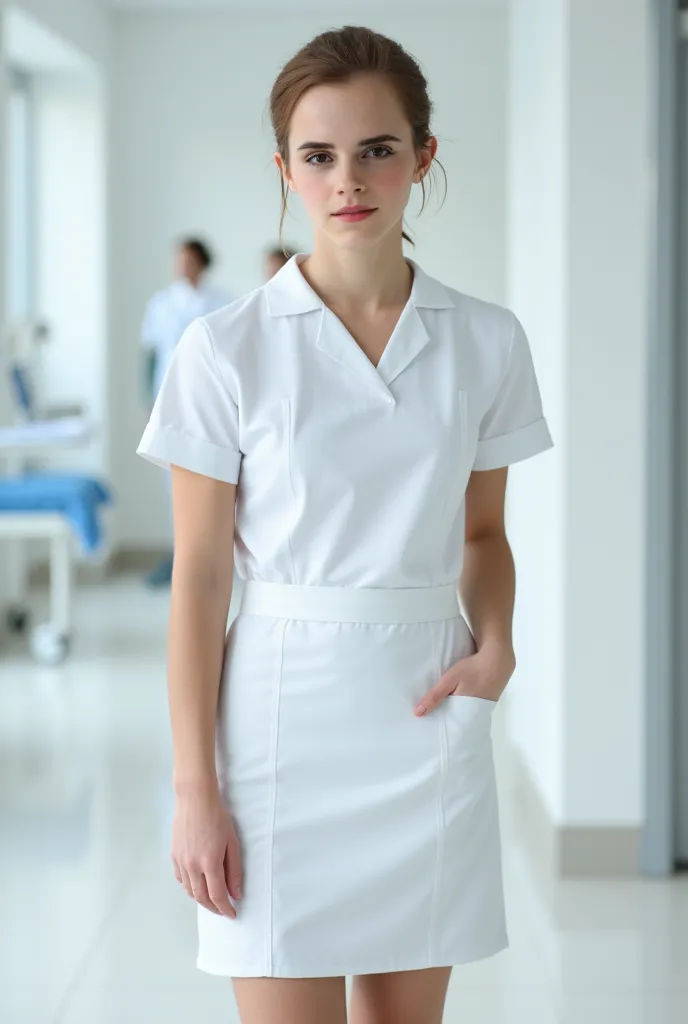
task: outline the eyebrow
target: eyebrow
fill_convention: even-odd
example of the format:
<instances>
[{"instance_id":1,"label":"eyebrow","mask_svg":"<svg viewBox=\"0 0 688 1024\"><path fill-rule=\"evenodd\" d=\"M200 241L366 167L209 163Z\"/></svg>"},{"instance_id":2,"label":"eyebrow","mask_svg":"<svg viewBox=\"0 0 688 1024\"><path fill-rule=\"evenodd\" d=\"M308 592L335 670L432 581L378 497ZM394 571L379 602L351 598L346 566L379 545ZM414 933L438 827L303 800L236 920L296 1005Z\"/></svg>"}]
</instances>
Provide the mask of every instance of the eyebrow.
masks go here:
<instances>
[{"instance_id":1,"label":"eyebrow","mask_svg":"<svg viewBox=\"0 0 688 1024\"><path fill-rule=\"evenodd\" d=\"M386 142L401 142L402 140L390 134L385 134L361 140L357 143L359 147L366 147L380 144ZM333 143L308 141L298 147L298 151L309 149L316 149L333 150L336 148Z\"/></svg>"}]
</instances>

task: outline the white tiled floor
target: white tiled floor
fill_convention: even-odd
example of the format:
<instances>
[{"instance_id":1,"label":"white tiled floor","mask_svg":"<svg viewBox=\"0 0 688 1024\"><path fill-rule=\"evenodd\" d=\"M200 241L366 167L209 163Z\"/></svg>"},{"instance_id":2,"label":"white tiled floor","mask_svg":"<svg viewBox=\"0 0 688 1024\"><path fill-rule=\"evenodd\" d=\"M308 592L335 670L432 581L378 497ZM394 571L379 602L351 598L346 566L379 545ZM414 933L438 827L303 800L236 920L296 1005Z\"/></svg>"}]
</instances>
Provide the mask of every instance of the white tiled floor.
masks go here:
<instances>
[{"instance_id":1,"label":"white tiled floor","mask_svg":"<svg viewBox=\"0 0 688 1024\"><path fill-rule=\"evenodd\" d=\"M38 668L20 651L0 655L0 1021L4 1024L203 1024L237 1024L230 983L200 974L195 967L195 910L174 881L168 859L170 753L167 726L164 653L168 595L145 592L134 579L81 590L76 607L80 636L73 656L61 669ZM570 882L547 888L547 895L521 842L510 793L508 753L498 747L505 837L505 870L512 948L501 957L454 971L445 1020L451 1024L683 1024L688 1021L688 882Z\"/></svg>"}]
</instances>

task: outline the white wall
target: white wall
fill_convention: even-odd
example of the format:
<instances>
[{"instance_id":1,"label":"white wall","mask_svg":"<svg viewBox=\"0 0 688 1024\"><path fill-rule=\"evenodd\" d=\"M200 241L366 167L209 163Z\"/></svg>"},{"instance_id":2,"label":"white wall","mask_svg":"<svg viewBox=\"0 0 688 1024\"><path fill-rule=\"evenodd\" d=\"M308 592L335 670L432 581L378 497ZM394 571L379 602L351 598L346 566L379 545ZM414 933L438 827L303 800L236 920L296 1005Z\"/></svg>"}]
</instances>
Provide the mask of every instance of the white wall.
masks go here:
<instances>
[{"instance_id":1,"label":"white wall","mask_svg":"<svg viewBox=\"0 0 688 1024\"><path fill-rule=\"evenodd\" d=\"M508 299L528 332L555 448L548 454L511 469L509 489L509 533L517 564L517 599L514 624L518 669L508 691L509 728L515 743L522 752L552 817L558 820L563 812L563 756L564 598L565 594L564 548L565 508L564 465L567 445L565 429L566 250L567 66L565 4L559 0L531 0L514 5L511 19L509 76Z\"/></svg>"},{"instance_id":2,"label":"white wall","mask_svg":"<svg viewBox=\"0 0 688 1024\"><path fill-rule=\"evenodd\" d=\"M109 45L109 17L106 10L106 5L92 0L9 0L0 0L0 11L13 9L26 12L34 17L45 26L66 40L103 67L107 65Z\"/></svg>"},{"instance_id":3,"label":"white wall","mask_svg":"<svg viewBox=\"0 0 688 1024\"><path fill-rule=\"evenodd\" d=\"M70 451L58 464L107 474L107 428L105 258L104 115L100 85L97 78L39 77L34 94L36 115L37 301L39 312L49 322L51 335L43 357L43 395L47 404L80 403L99 426L90 448Z\"/></svg>"},{"instance_id":4,"label":"white wall","mask_svg":"<svg viewBox=\"0 0 688 1024\"><path fill-rule=\"evenodd\" d=\"M56 401L82 401L98 422L98 437L89 450L66 457L66 462L109 475L108 402L106 383L108 337L106 283L107 220L106 201L106 158L110 19L104 5L85 0L15 0L11 3L0 2L0 10L8 32L4 58L31 72L35 79L36 145L37 305L51 326L51 343L45 348L46 398Z\"/></svg>"},{"instance_id":5,"label":"white wall","mask_svg":"<svg viewBox=\"0 0 688 1024\"><path fill-rule=\"evenodd\" d=\"M8 217L4 215L7 191L6 182L6 169L7 161L2 159L0 163L0 209L3 214L0 218L0 325L4 324L6 319L7 252L8 243L7 230ZM0 140L6 140L7 134L7 106L6 97L7 77L3 72L0 76ZM4 375L0 375L4 379L0 380L0 422L4 422L8 414L10 399L8 382ZM0 15L0 67L4 73L5 63L5 19ZM0 576L0 597L3 592L3 582Z\"/></svg>"},{"instance_id":6,"label":"white wall","mask_svg":"<svg viewBox=\"0 0 688 1024\"><path fill-rule=\"evenodd\" d=\"M510 697L510 729L554 822L567 825L639 826L643 819L643 747L642 743L644 550L643 489L647 413L644 390L646 304L645 225L647 186L647 12L644 0L514 0L511 77L509 298L530 331L558 450L516 476L511 509L517 558L529 567L526 585L519 590L518 638L521 661Z\"/></svg>"},{"instance_id":7,"label":"white wall","mask_svg":"<svg viewBox=\"0 0 688 1024\"><path fill-rule=\"evenodd\" d=\"M163 481L133 454L147 417L141 398L138 334L143 307L150 292L168 281L170 242L182 232L203 232L215 243L222 260L216 275L236 296L260 283L262 249L276 239L279 217L279 193L266 106L271 85L282 64L309 38L332 22L317 15L258 16L201 12L193 15L178 12L152 15L120 14L115 17L114 57L115 95L112 143L113 282L113 356L110 369L117 406L116 479L120 496L120 541L128 545L151 546L170 536ZM449 180L449 194L442 212L435 214L433 205L413 227L418 242L416 255L426 268L452 285L500 302L504 296L505 211L504 206L506 17L502 12L488 11L442 16L366 16L366 23L398 38L426 65L436 106L435 123ZM288 221L286 238L305 248L310 238L305 222Z\"/></svg>"},{"instance_id":8,"label":"white wall","mask_svg":"<svg viewBox=\"0 0 688 1024\"><path fill-rule=\"evenodd\" d=\"M86 406L98 425L98 436L88 451L80 449L53 461L108 475L108 418L106 380L107 353L106 256L107 237L106 192L107 17L102 11L96 19L92 5L64 4L58 18L53 5L35 3L6 5L3 15L5 34L4 60L31 77L31 142L35 160L35 176L30 185L34 230L36 313L50 325L50 340L43 350L44 375L41 397L49 403L79 402Z\"/></svg>"},{"instance_id":9,"label":"white wall","mask_svg":"<svg viewBox=\"0 0 688 1024\"><path fill-rule=\"evenodd\" d=\"M643 820L643 747L642 724L644 653L644 491L646 418L645 378L647 314L646 219L649 176L647 125L649 5L643 0L574 0L570 18L570 94L569 289L567 383L568 396L567 581L566 724L564 811L569 822L613 821L632 824Z\"/></svg>"},{"instance_id":10,"label":"white wall","mask_svg":"<svg viewBox=\"0 0 688 1024\"><path fill-rule=\"evenodd\" d=\"M36 186L39 259L38 274L38 299L42 310L55 330L54 340L47 353L51 397L85 399L99 420L99 437L89 450L74 456L75 465L108 475L108 414L105 384L107 337L105 281L106 221L105 195L107 82L108 78L109 16L104 6L84 0L17 0L11 4L0 1L0 26L5 38L0 57L0 81L5 85L7 64L16 64L34 75L38 84L38 179ZM6 422L12 413L0 353L0 422ZM3 259L6 254L5 218L0 216L0 247ZM1 267L0 325L5 324L5 309L1 297L6 277ZM0 126L4 127L7 106L0 88ZM4 571L0 571L0 594L5 595L7 583ZM4 160L0 177L0 195L5 199ZM0 570L5 570L4 552L0 552Z\"/></svg>"}]
</instances>

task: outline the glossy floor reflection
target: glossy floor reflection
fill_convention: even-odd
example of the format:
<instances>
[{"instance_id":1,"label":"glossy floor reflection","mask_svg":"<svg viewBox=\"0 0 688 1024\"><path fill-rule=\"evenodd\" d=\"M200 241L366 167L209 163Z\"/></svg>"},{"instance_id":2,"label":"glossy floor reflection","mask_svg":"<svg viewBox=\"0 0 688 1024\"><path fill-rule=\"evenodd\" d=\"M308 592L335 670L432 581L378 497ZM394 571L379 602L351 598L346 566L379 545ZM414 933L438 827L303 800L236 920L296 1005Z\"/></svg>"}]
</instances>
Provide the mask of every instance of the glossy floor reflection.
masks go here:
<instances>
[{"instance_id":1,"label":"glossy floor reflection","mask_svg":"<svg viewBox=\"0 0 688 1024\"><path fill-rule=\"evenodd\" d=\"M0 1021L4 1024L200 1024L238 1024L230 984L195 970L195 909L175 883L168 860L170 750L167 726L164 655L168 594L145 592L135 579L80 590L76 607L80 635L70 662L57 669L38 668L19 649L0 653ZM509 761L496 716L505 839L505 870L512 948L498 958L454 971L445 1020L452 1024L682 1024L688 1021L688 882L573 882L543 887L520 836L509 780Z\"/></svg>"}]
</instances>

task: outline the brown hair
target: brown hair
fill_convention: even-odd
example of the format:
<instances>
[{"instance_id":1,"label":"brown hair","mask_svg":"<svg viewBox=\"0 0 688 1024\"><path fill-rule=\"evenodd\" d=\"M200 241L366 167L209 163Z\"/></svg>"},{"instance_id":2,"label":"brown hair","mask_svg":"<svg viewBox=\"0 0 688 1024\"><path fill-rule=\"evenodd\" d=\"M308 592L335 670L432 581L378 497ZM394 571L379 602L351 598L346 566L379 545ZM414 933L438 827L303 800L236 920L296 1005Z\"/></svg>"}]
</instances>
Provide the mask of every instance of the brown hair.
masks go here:
<instances>
[{"instance_id":1,"label":"brown hair","mask_svg":"<svg viewBox=\"0 0 688 1024\"><path fill-rule=\"evenodd\" d=\"M199 238L193 237L188 237L183 239L178 243L179 247L192 252L205 271L214 263L214 257L212 252L207 244Z\"/></svg>"},{"instance_id":2,"label":"brown hair","mask_svg":"<svg viewBox=\"0 0 688 1024\"><path fill-rule=\"evenodd\" d=\"M298 102L309 89L321 84L345 81L356 74L371 73L386 77L394 87L411 127L414 146L418 152L425 147L431 134L430 122L432 110L427 81L417 61L395 41L368 28L348 26L320 34L299 50L284 67L276 79L270 95L270 115L278 151L286 167L288 163L288 139L291 120ZM284 181L280 175L282 203L280 225L280 240L287 209L287 192ZM421 184L423 198L421 213L425 206L427 198L424 179ZM432 167L437 163L444 176L446 192L446 173L436 159ZM413 242L404 231L403 238Z\"/></svg>"}]
</instances>

